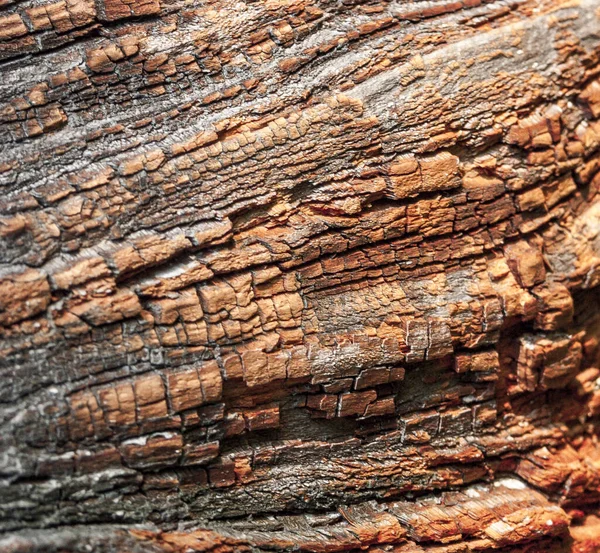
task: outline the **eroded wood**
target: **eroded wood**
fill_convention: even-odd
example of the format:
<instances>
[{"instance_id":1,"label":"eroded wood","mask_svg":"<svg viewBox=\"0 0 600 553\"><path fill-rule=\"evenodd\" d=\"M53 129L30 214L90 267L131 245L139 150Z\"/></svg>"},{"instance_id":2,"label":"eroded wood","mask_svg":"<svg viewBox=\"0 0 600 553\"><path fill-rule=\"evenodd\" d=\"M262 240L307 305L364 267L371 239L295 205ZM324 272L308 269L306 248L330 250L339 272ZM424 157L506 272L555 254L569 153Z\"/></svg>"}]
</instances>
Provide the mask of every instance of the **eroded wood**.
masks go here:
<instances>
[{"instance_id":1,"label":"eroded wood","mask_svg":"<svg viewBox=\"0 0 600 553\"><path fill-rule=\"evenodd\" d=\"M502 551L595 552L599 546L600 457L597 428L600 411L600 121L600 7L595 0L447 1L426 2L224 1L187 3L175 0L87 1L0 0L0 136L2 141L0 217L0 450L2 551L392 551L397 553Z\"/></svg>"}]
</instances>

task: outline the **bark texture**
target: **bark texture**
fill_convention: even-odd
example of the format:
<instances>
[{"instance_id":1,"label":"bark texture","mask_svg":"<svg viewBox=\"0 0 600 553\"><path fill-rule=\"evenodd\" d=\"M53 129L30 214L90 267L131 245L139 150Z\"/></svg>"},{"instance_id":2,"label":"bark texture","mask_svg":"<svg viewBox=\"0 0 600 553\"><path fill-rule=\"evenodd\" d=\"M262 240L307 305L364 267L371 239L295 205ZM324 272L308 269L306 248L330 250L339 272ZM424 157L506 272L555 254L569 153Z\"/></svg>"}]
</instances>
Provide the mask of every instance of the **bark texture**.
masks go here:
<instances>
[{"instance_id":1,"label":"bark texture","mask_svg":"<svg viewBox=\"0 0 600 553\"><path fill-rule=\"evenodd\" d=\"M593 552L600 549L600 163L600 2L596 0L437 0L433 1L271 0L0 0L0 533L0 551L259 552L297 550L320 553L362 550L370 553Z\"/></svg>"}]
</instances>

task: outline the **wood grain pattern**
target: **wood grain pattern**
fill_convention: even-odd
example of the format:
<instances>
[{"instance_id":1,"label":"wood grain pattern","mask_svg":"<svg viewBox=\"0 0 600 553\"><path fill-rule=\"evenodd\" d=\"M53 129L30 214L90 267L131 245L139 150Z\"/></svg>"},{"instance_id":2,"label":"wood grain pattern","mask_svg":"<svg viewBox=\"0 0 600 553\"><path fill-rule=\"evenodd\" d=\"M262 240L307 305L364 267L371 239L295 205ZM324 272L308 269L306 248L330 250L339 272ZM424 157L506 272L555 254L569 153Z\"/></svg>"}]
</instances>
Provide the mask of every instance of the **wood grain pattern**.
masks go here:
<instances>
[{"instance_id":1,"label":"wood grain pattern","mask_svg":"<svg viewBox=\"0 0 600 553\"><path fill-rule=\"evenodd\" d=\"M281 0L0 0L0 552L151 551L259 552L263 551L441 553L488 551L590 553L600 548L600 90L600 5L597 0L445 0L427 1Z\"/></svg>"}]
</instances>

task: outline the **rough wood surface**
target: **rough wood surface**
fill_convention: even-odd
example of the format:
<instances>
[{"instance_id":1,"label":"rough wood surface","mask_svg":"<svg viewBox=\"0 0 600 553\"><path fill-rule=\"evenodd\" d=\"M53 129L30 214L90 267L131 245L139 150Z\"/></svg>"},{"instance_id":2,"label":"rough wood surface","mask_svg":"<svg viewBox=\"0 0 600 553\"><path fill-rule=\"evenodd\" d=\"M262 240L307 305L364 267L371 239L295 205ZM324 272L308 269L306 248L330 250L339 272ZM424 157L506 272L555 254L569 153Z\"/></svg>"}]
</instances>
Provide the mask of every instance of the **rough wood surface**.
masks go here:
<instances>
[{"instance_id":1,"label":"rough wood surface","mask_svg":"<svg viewBox=\"0 0 600 553\"><path fill-rule=\"evenodd\" d=\"M311 552L467 553L489 551L588 553L600 550L600 8L599 0L439 0L433 1L269 0L0 0L0 552L248 552L297 550Z\"/></svg>"}]
</instances>

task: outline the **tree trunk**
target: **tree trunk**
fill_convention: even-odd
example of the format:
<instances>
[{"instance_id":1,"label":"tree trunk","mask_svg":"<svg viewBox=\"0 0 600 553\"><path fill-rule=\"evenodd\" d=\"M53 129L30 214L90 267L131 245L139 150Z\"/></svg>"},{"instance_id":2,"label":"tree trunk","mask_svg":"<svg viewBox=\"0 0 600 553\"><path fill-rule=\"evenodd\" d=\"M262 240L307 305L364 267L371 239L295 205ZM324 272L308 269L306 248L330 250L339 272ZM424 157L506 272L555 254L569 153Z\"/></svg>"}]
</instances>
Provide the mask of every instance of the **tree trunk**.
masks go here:
<instances>
[{"instance_id":1,"label":"tree trunk","mask_svg":"<svg viewBox=\"0 0 600 553\"><path fill-rule=\"evenodd\" d=\"M143 551L166 552L367 551L371 553L594 552L600 547L600 5L598 0L444 0L404 2L337 0L2 0L0 4L1 109L0 208L0 552Z\"/></svg>"}]
</instances>

